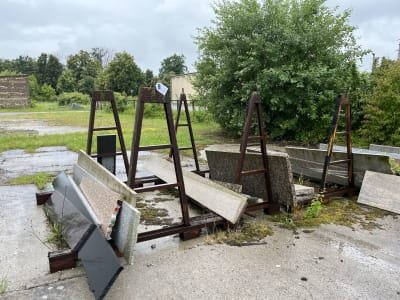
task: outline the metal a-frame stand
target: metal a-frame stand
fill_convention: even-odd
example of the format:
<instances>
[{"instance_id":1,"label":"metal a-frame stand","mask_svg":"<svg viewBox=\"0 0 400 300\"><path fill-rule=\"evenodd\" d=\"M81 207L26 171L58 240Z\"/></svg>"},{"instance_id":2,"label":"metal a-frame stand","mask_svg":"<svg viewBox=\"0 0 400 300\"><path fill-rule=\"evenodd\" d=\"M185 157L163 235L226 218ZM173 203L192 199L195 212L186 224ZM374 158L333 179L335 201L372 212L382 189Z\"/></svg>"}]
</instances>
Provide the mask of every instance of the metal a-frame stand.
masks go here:
<instances>
[{"instance_id":1,"label":"metal a-frame stand","mask_svg":"<svg viewBox=\"0 0 400 300\"><path fill-rule=\"evenodd\" d=\"M329 141L325 158L320 188L320 193L326 202L331 196L340 196L346 194L351 194L357 190L354 186L352 146L351 135L351 107L349 99L347 95L338 95L336 101L332 122ZM340 165L344 163L347 167L347 186L341 188L328 191L326 187L329 166L334 165ZM331 161L336 135L340 134L344 134L346 141L346 159L341 160ZM339 124L339 119L341 115L344 108L345 124L345 131L337 131Z\"/></svg>"},{"instance_id":2,"label":"metal a-frame stand","mask_svg":"<svg viewBox=\"0 0 400 300\"><path fill-rule=\"evenodd\" d=\"M187 100L186 93L185 95L184 90L182 87L182 92L179 99L177 109L177 114L174 128L176 135L179 127L187 127L188 129L191 145L190 147L180 147L179 150L192 150L193 154L193 158L195 163L195 169L193 172L199 175L203 176L210 171L208 170L201 171L199 165L197 151L195 143L194 137L189 110ZM183 104L186 119L186 123L179 123L182 110L182 106ZM172 149L168 157L172 158Z\"/></svg>"},{"instance_id":3,"label":"metal a-frame stand","mask_svg":"<svg viewBox=\"0 0 400 300\"><path fill-rule=\"evenodd\" d=\"M201 228L205 227L208 225L223 224L227 221L213 213L205 217L201 217L189 218L188 201L185 193L185 189L179 153L172 115L171 103L168 97L162 95L156 91L150 88L140 88L138 104L137 102L135 121L133 134L132 147L128 177L128 186L133 188L137 193L162 189L177 188L179 193L180 202L182 214L182 224L169 226L169 227L151 231L139 233L137 242L139 242L179 233L182 240L194 238L200 235ZM145 151L158 150L161 149L170 149L173 159L177 183L164 183L161 181L144 181L136 177L138 157L139 151ZM166 118L170 142L170 144L162 145L140 146L140 142L144 112L144 104L151 103L163 105ZM145 182L154 182L155 185L142 187Z\"/></svg>"},{"instance_id":4,"label":"metal a-frame stand","mask_svg":"<svg viewBox=\"0 0 400 300\"><path fill-rule=\"evenodd\" d=\"M128 175L129 165L126 149L122 132L120 121L114 96L113 91L106 90L104 91L94 91L91 98L91 104L89 122L88 132L87 145L86 153L94 158L101 157L106 157L118 155L122 155L127 176ZM108 131L111 130L116 130L118 135L120 146L121 151L114 153L92 154L92 143L93 135L94 131ZM107 127L94 127L95 119L96 108L98 102L110 102L114 118L115 126Z\"/></svg>"},{"instance_id":5,"label":"metal a-frame stand","mask_svg":"<svg viewBox=\"0 0 400 300\"><path fill-rule=\"evenodd\" d=\"M252 211L262 209L267 213L274 213L279 212L280 207L279 203L273 201L271 185L270 174L266 145L266 134L264 126L261 103L261 99L257 92L253 92L250 99L248 107L246 120L245 123L240 148L240 155L236 171L234 184L240 184L242 177L245 176L260 174L264 174L265 188L267 193L268 201L264 201L260 203L252 204L248 205L246 211ZM261 153L262 164L262 168L258 169L243 171L244 164L249 138L255 138L259 141ZM258 136L250 136L250 133L254 111L256 113L258 128Z\"/></svg>"}]
</instances>

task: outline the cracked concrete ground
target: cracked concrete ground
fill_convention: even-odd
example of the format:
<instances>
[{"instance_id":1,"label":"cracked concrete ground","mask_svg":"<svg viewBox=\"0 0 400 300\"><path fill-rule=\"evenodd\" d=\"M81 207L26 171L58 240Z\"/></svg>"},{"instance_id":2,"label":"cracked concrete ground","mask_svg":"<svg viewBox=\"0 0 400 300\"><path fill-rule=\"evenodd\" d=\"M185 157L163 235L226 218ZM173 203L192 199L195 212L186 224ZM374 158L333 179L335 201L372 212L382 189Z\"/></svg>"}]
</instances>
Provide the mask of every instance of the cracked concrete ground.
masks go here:
<instances>
[{"instance_id":1,"label":"cracked concrete ground","mask_svg":"<svg viewBox=\"0 0 400 300\"><path fill-rule=\"evenodd\" d=\"M238 247L223 245L206 245L204 237L181 243L177 237L168 237L138 244L135 256L135 263L131 266L126 265L105 299L400 299L400 220L389 216L378 221L384 228L367 231L357 227L353 230L349 228L335 225L323 225L315 229L297 233L272 225L275 234L266 238L258 245ZM35 204L35 187L31 185L21 186L5 186L0 186L0 278L8 282L7 292L0 295L0 299L93 299L82 267L49 275L47 256L48 249L37 238L45 239L49 229L42 209ZM69 169L74 160L73 153L56 154L60 149L55 149L54 153L46 156L42 167L34 163L36 172L57 163L60 168ZM27 172L33 167L21 153L13 158L20 174ZM0 157L6 158L0 164L0 168L8 170L13 169L12 164L5 168L10 154L1 153Z\"/></svg>"}]
</instances>

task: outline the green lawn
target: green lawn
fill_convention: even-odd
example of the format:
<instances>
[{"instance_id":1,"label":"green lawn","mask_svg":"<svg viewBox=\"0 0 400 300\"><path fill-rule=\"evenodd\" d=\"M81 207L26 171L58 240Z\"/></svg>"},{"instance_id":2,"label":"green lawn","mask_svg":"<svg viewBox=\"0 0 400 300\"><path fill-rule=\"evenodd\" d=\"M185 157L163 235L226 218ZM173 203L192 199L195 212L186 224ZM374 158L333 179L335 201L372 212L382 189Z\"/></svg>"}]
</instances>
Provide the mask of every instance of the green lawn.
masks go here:
<instances>
[{"instance_id":1,"label":"green lawn","mask_svg":"<svg viewBox=\"0 0 400 300\"><path fill-rule=\"evenodd\" d=\"M40 136L26 133L4 134L0 136L0 152L12 149L23 149L31 152L40 147L49 146L64 146L73 151L86 148L87 132L77 133L56 134ZM31 119L41 120L53 125L66 125L88 128L89 111L75 111L67 110L62 113L7 115L0 116L0 120ZM157 118L144 118L141 140L141 145L163 144L168 142L168 134L165 119ZM198 123L192 123L196 142L199 149L208 144L221 143L225 140L218 125L212 121ZM131 144L134 119L134 112L132 108L125 112L120 114L121 123L127 148L130 149ZM113 125L113 115L104 111L97 111L95 127L108 126ZM178 132L178 142L180 146L186 146L190 145L190 141L187 128L183 127ZM95 137L94 140L93 150L97 146ZM95 134L103 134L107 132L98 132Z\"/></svg>"}]
</instances>

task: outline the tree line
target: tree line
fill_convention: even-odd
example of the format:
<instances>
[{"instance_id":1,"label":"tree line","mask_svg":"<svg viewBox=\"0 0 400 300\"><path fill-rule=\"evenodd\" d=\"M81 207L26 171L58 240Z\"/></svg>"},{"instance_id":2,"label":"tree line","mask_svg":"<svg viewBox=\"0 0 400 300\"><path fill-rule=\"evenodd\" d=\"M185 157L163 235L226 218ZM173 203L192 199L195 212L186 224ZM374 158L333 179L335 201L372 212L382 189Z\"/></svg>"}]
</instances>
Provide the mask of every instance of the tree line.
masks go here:
<instances>
[{"instance_id":1,"label":"tree line","mask_svg":"<svg viewBox=\"0 0 400 300\"><path fill-rule=\"evenodd\" d=\"M31 91L31 96L34 100L43 101L54 99L59 95L76 92L88 95L95 89L109 89L122 94L136 96L140 86L150 86L159 81L169 84L170 77L174 75L184 74L187 70L185 63L185 57L181 54L174 54L161 61L161 65L158 76L148 69L142 71L135 61L133 55L127 52L119 52L114 55L104 48L93 48L90 50L80 50L78 53L68 56L65 66L54 54L42 53L39 57L35 58L28 56L20 56L14 59L0 59L0 75L11 75L22 74L29 75L29 79Z\"/></svg>"}]
</instances>

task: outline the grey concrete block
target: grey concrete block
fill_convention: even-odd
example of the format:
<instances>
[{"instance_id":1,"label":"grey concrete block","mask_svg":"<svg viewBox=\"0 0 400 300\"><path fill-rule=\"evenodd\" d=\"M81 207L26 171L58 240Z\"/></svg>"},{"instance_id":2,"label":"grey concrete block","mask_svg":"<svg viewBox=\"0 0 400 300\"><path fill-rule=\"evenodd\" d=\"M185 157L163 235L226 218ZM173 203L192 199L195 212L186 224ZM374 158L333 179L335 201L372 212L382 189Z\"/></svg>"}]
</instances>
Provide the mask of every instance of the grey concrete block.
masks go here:
<instances>
[{"instance_id":1,"label":"grey concrete block","mask_svg":"<svg viewBox=\"0 0 400 300\"><path fill-rule=\"evenodd\" d=\"M234 224L238 221L244 210L247 203L247 199L244 195L236 193L231 190L216 183L209 179L200 176L186 170L182 170L183 174L186 195L187 195L200 204ZM154 155L144 160L143 167L147 170L168 183L174 183L177 181L173 164L164 159Z\"/></svg>"},{"instance_id":2,"label":"grey concrete block","mask_svg":"<svg viewBox=\"0 0 400 300\"><path fill-rule=\"evenodd\" d=\"M78 165L93 176L103 184L109 188L113 191L122 195L124 200L131 204L132 206L136 206L136 193L114 175L81 150L78 155Z\"/></svg>"},{"instance_id":3,"label":"grey concrete block","mask_svg":"<svg viewBox=\"0 0 400 300\"><path fill-rule=\"evenodd\" d=\"M100 221L100 228L107 240L111 238L111 231L114 226L116 217L120 207L118 203L121 199L121 195L116 193L112 191L96 180L90 178L84 177L81 182L79 186L86 198L91 207L96 215Z\"/></svg>"},{"instance_id":4,"label":"grey concrete block","mask_svg":"<svg viewBox=\"0 0 400 300\"><path fill-rule=\"evenodd\" d=\"M284 153L273 151L268 151L268 157L269 161L271 182L273 199L279 203L289 208L293 207L295 201L295 191L292 173L288 155ZM239 145L235 144L221 144L209 146L205 149L210 170L210 179L233 183L234 181L236 169L239 158ZM264 178L262 174L250 176L244 176L241 183L243 193L256 197L267 199L267 195ZM262 158L260 153L252 152L248 152L245 157L244 170L257 169L262 165Z\"/></svg>"},{"instance_id":5,"label":"grey concrete block","mask_svg":"<svg viewBox=\"0 0 400 300\"><path fill-rule=\"evenodd\" d=\"M136 208L132 206L127 202L123 201L115 226L112 233L112 238L119 250L123 253L124 257L129 264L133 264L134 256L134 251L137 239L138 231L138 227L140 219L140 212ZM73 169L73 175L74 181L79 185L84 178L90 178L94 180L99 180L88 172L76 164Z\"/></svg>"},{"instance_id":6,"label":"grey concrete block","mask_svg":"<svg viewBox=\"0 0 400 300\"><path fill-rule=\"evenodd\" d=\"M316 180L321 180L323 167L326 154L326 150L297 147L286 147L285 150L289 155L293 173L299 175L303 175ZM353 153L353 173L355 186L360 187L366 170L388 174L392 174L392 173L388 156L362 153ZM329 167L328 182L331 182L343 185L347 185L347 168L345 164L340 165L333 165ZM334 152L332 155L331 161L341 160L346 159L346 153L342 152Z\"/></svg>"},{"instance_id":7,"label":"grey concrete block","mask_svg":"<svg viewBox=\"0 0 400 300\"><path fill-rule=\"evenodd\" d=\"M352 147L352 153L355 154L368 154L377 155L388 156L394 159L399 160L400 160L400 153L396 153L396 147L395 147L376 145L371 144L370 149L356 148ZM336 152L347 152L347 148L343 146L334 145L333 150ZM321 143L320 145L319 143L319 149L326 150L327 148L327 144L325 144ZM400 148L397 147L397 149L400 149Z\"/></svg>"},{"instance_id":8,"label":"grey concrete block","mask_svg":"<svg viewBox=\"0 0 400 300\"><path fill-rule=\"evenodd\" d=\"M112 232L112 238L118 248L123 254L125 259L127 260L128 264L133 264L134 260L134 251L137 239L138 233L138 229L140 218L140 213L137 209L133 207L127 202L123 201L120 210L115 226Z\"/></svg>"},{"instance_id":9,"label":"grey concrete block","mask_svg":"<svg viewBox=\"0 0 400 300\"><path fill-rule=\"evenodd\" d=\"M400 176L390 175L367 171L365 174L364 178L359 195L358 199L358 203L360 203L396 213L400 215Z\"/></svg>"}]
</instances>

